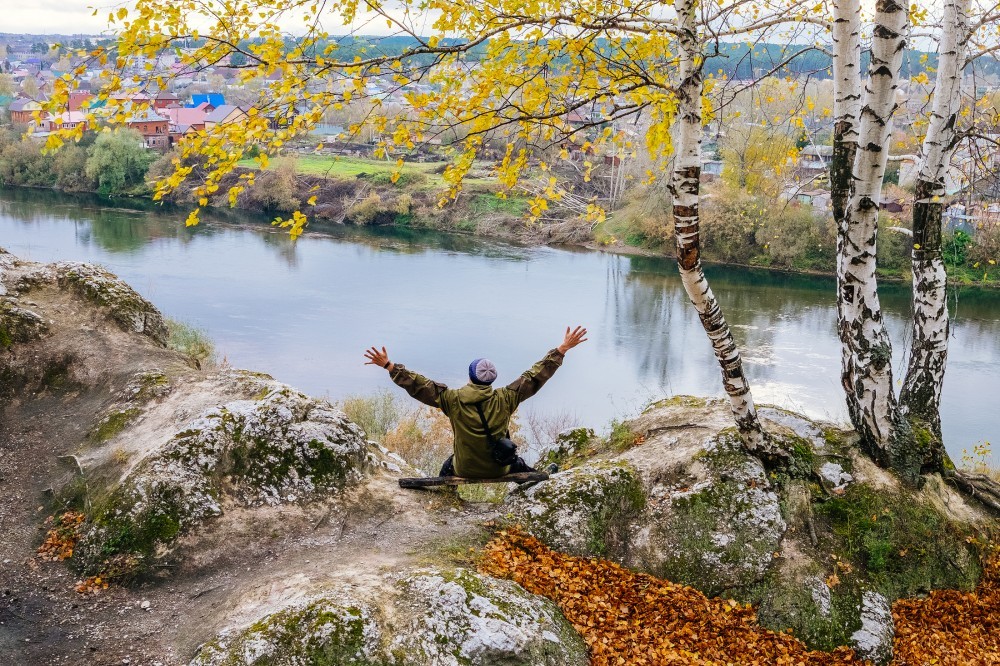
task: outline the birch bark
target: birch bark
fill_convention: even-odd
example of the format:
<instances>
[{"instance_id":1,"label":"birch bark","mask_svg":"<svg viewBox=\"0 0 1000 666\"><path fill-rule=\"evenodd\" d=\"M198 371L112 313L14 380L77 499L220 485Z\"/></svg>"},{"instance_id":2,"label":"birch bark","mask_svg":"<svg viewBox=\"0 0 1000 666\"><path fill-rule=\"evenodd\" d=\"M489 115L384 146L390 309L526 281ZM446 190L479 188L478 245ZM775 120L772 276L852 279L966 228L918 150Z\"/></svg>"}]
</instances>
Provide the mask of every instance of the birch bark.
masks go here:
<instances>
[{"instance_id":1,"label":"birch bark","mask_svg":"<svg viewBox=\"0 0 1000 666\"><path fill-rule=\"evenodd\" d=\"M835 85L834 110L834 137L831 167L831 196L835 220L840 231L838 242L846 237L846 209L853 181L853 169L858 143L858 126L862 104L862 89L860 67L860 0L835 0L833 7L832 39L833 43L832 62Z\"/></svg>"},{"instance_id":2,"label":"birch bark","mask_svg":"<svg viewBox=\"0 0 1000 666\"><path fill-rule=\"evenodd\" d=\"M723 381L740 434L748 449L764 457L781 458L783 454L764 433L758 418L748 382L743 371L741 355L720 306L705 277L700 259L699 211L702 121L702 46L699 40L696 19L697 0L678 0L675 4L680 32L678 39L680 80L677 90L679 105L674 138L676 151L670 186L673 197L673 210L679 272L687 294L698 313L721 367Z\"/></svg>"},{"instance_id":3,"label":"birch bark","mask_svg":"<svg viewBox=\"0 0 1000 666\"><path fill-rule=\"evenodd\" d=\"M922 158L918 173L913 211L913 229L914 243L912 251L913 295L912 338L908 367L900 398L902 410L916 427L928 430L932 436L923 453L923 469L943 471L949 461L941 440L940 401L948 350L949 318L946 289L946 276L941 248L943 201L946 194L945 175L958 140L956 127L961 104L961 83L970 33L968 24L969 0L946 0L943 10L938 65L930 118L922 149ZM925 443L928 437L914 437L915 443Z\"/></svg>"},{"instance_id":4,"label":"birch bark","mask_svg":"<svg viewBox=\"0 0 1000 666\"><path fill-rule=\"evenodd\" d=\"M849 413L867 454L881 466L894 468L910 481L917 481L909 462L901 459L909 450L901 444L900 428L903 424L894 392L891 362L891 343L884 322L877 289L876 260L877 223L881 190L888 154L888 145L908 24L908 7L896 0L876 0L871 62L860 120L858 143L853 170L853 187L847 203L838 245L838 298L839 330L843 351L842 377Z\"/></svg>"}]
</instances>

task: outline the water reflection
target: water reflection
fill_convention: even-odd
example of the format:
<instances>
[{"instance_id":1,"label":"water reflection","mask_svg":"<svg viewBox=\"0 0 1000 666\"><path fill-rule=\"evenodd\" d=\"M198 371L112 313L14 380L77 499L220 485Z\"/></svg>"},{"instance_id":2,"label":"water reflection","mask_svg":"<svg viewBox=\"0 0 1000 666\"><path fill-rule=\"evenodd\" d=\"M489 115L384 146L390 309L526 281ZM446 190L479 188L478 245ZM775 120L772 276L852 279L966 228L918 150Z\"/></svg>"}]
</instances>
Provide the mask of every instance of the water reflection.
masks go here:
<instances>
[{"instance_id":1,"label":"water reflection","mask_svg":"<svg viewBox=\"0 0 1000 666\"><path fill-rule=\"evenodd\" d=\"M679 393L720 394L719 369L671 261L527 247L418 230L315 225L296 243L264 217L240 211L212 211L198 227L184 228L185 211L143 202L113 203L90 197L20 190L0 192L0 246L40 262L61 259L96 261L117 272L171 316L204 328L233 365L261 369L309 392L334 398L390 386L384 375L362 365L359 352L370 344L386 343L397 360L447 383L462 383L468 359L487 354L498 364L502 381L509 381L556 343L565 324L584 322L592 331L592 341L573 352L564 367L530 405L539 412L576 412L587 425L602 427L654 398ZM776 403L822 417L844 421L847 414L839 385L839 349L836 334L833 279L711 266L707 271L743 353L756 400ZM1000 291L962 289L950 295L955 322L943 403L945 436L954 455L984 439L1000 440L995 396L1000 392ZM910 305L907 285L884 285L881 297L895 348L894 364L901 376Z\"/></svg>"}]
</instances>

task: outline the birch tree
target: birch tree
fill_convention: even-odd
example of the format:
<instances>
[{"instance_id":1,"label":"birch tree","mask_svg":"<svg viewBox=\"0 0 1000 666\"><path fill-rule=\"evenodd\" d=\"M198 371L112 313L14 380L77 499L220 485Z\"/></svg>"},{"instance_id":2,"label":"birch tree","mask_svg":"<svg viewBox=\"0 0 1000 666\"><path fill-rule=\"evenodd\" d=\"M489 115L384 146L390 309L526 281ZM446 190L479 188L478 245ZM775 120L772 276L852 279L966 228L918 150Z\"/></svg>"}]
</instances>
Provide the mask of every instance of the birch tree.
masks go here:
<instances>
[{"instance_id":1,"label":"birch tree","mask_svg":"<svg viewBox=\"0 0 1000 666\"><path fill-rule=\"evenodd\" d=\"M723 382L741 436L750 449L771 457L779 452L769 442L761 427L743 368L741 356L721 308L704 275L700 257L699 206L701 160L702 112L702 67L704 59L695 14L697 0L678 0L675 4L678 18L679 80L677 87L678 113L675 132L677 153L671 175L671 186L678 266L684 287L699 316L722 370Z\"/></svg>"},{"instance_id":2,"label":"birch tree","mask_svg":"<svg viewBox=\"0 0 1000 666\"><path fill-rule=\"evenodd\" d=\"M913 205L912 296L912 334L908 366L900 398L902 409L914 425L918 439L927 442L921 467L939 471L951 466L942 442L940 407L950 329L946 290L947 282L941 244L946 172L961 135L958 125L961 97L962 73L966 63L970 33L968 17L970 0L946 0L943 9L938 52L938 66L929 121L923 142Z\"/></svg>"}]
</instances>

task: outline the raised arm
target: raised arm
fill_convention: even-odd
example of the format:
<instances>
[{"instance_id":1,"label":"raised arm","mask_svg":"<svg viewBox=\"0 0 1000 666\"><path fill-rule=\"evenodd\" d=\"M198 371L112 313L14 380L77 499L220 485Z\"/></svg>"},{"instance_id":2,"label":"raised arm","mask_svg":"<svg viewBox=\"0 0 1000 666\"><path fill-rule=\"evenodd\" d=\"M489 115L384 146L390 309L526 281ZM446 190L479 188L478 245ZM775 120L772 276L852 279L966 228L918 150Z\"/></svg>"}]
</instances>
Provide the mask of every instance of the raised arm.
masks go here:
<instances>
[{"instance_id":1,"label":"raised arm","mask_svg":"<svg viewBox=\"0 0 1000 666\"><path fill-rule=\"evenodd\" d=\"M405 390L415 399L429 406L441 408L440 397L447 389L446 385L434 381L407 369L401 364L397 364L390 361L385 347L380 348L373 347L366 351L364 355L368 360L365 365L376 365L388 370L392 381Z\"/></svg>"},{"instance_id":2,"label":"raised arm","mask_svg":"<svg viewBox=\"0 0 1000 666\"><path fill-rule=\"evenodd\" d=\"M567 327L563 342L556 348L549 351L544 358L535 364L507 387L509 389L515 392L518 404L536 394L562 364L565 355L568 351L586 340L587 329L577 326L574 330Z\"/></svg>"}]
</instances>

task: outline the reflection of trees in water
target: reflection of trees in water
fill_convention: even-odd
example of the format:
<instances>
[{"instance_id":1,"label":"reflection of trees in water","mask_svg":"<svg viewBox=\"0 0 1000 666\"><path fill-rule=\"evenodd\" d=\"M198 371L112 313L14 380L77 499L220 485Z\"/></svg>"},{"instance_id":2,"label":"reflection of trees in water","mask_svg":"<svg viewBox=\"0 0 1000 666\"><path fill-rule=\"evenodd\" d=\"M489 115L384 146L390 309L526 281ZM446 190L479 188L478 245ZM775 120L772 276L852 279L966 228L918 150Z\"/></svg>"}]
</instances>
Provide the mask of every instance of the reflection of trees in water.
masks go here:
<instances>
[{"instance_id":1,"label":"reflection of trees in water","mask_svg":"<svg viewBox=\"0 0 1000 666\"><path fill-rule=\"evenodd\" d=\"M671 371L684 367L684 359L691 344L699 344L711 353L694 311L681 286L678 278L670 278L660 274L636 272L626 258L615 258L608 262L608 283L605 321L611 330L605 332L606 338L612 340L616 350L626 351L636 360L641 376L665 388L671 386ZM700 339L685 340L692 329L692 325L698 325Z\"/></svg>"},{"instance_id":2,"label":"reflection of trees in water","mask_svg":"<svg viewBox=\"0 0 1000 666\"><path fill-rule=\"evenodd\" d=\"M610 337L618 349L625 349L638 360L641 374L670 387L672 372L675 386L681 379L686 385L693 376L715 378L717 371L701 325L684 291L672 260L653 258L633 258L609 263L608 319L615 328ZM757 382L780 377L782 370L773 363L776 342L805 354L816 341L834 341L836 317L832 293L823 280L807 277L713 268L712 285L748 365L748 374Z\"/></svg>"},{"instance_id":3,"label":"reflection of trees in water","mask_svg":"<svg viewBox=\"0 0 1000 666\"><path fill-rule=\"evenodd\" d=\"M276 231L270 224L272 217L264 214L232 209L212 209L204 211L201 224L194 227L184 227L187 210L180 206L162 205L147 199L114 200L86 194L69 194L43 190L14 189L0 192L0 214L25 224L34 224L50 221L75 223L80 243L93 243L111 253L135 252L156 240L168 239L187 244L196 238L241 229L254 233L290 267L298 266L299 258L295 245L284 230ZM537 250L474 236L396 227L350 227L317 221L309 227L305 242L312 238L345 241L377 251L387 251L402 254L419 254L441 251L493 259L524 261L537 254Z\"/></svg>"}]
</instances>

